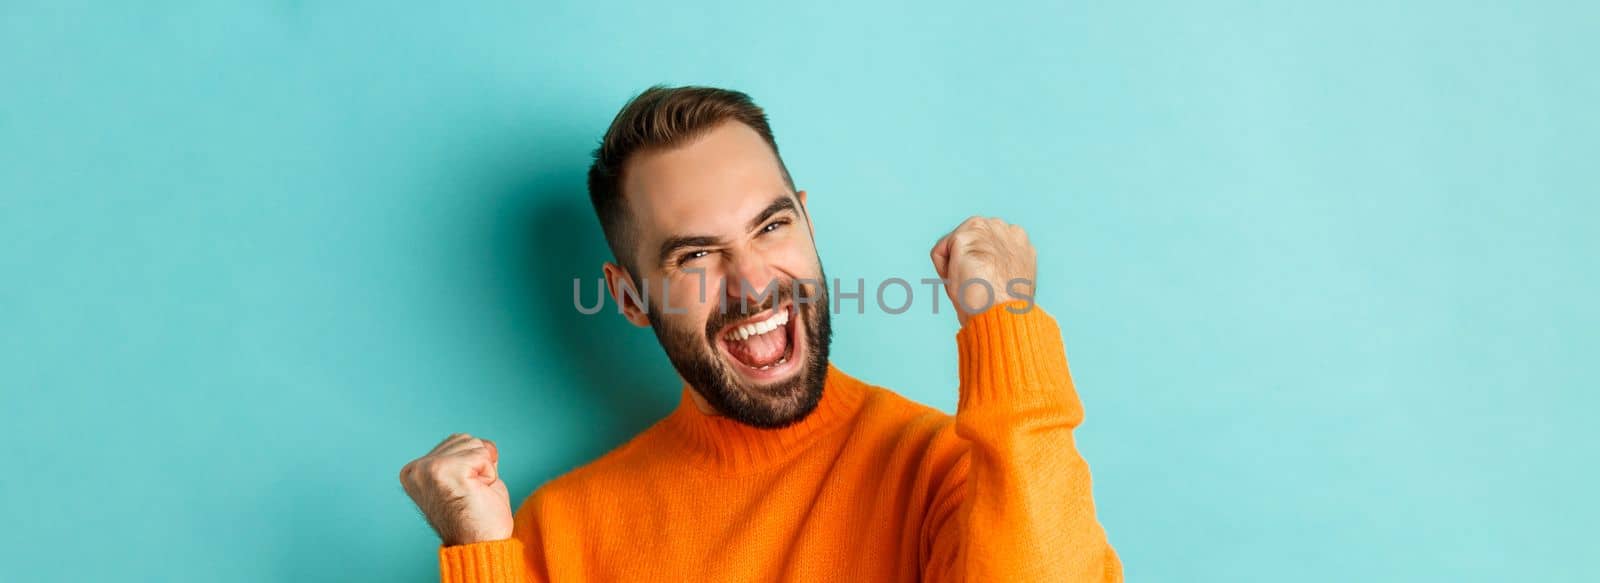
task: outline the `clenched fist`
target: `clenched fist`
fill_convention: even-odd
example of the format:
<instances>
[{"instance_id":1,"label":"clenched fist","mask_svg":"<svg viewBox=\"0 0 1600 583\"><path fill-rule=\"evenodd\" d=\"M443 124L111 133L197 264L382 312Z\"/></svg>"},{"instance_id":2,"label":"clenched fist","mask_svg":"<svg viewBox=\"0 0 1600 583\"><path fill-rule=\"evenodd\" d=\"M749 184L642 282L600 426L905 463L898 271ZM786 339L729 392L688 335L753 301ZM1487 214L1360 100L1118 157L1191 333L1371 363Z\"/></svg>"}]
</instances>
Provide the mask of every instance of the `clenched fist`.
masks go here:
<instances>
[{"instance_id":1,"label":"clenched fist","mask_svg":"<svg viewBox=\"0 0 1600 583\"><path fill-rule=\"evenodd\" d=\"M497 468L498 454L494 442L459 433L449 436L426 455L410 462L401 469L399 476L402 485L446 546L507 539L512 536L513 518L507 485L499 479Z\"/></svg>"},{"instance_id":2,"label":"clenched fist","mask_svg":"<svg viewBox=\"0 0 1600 583\"><path fill-rule=\"evenodd\" d=\"M1027 310L1033 306L1036 253L1025 232L1020 226L1009 224L997 218L974 217L966 220L938 241L931 251L931 258L963 326L973 316L992 306L1015 300L1027 301Z\"/></svg>"}]
</instances>

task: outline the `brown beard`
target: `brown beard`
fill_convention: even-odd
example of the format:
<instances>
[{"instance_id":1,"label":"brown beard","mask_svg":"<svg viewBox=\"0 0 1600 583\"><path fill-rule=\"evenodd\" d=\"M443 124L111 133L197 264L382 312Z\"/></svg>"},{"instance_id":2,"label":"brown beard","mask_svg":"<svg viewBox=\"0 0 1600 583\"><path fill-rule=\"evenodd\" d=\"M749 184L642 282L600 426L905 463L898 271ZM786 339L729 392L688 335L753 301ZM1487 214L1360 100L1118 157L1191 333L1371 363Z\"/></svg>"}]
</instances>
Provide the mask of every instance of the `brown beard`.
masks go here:
<instances>
[{"instance_id":1,"label":"brown beard","mask_svg":"<svg viewBox=\"0 0 1600 583\"><path fill-rule=\"evenodd\" d=\"M805 304L795 301L795 280L781 280L762 306L730 305L712 312L702 330L665 325L653 301L647 316L661 346L680 375L718 412L731 419L750 426L772 429L788 426L808 416L820 402L827 373L831 326L826 283L826 275L815 282L807 282L802 291L808 300ZM757 387L743 387L737 382L734 374L718 355L717 334L728 324L748 318L788 301L793 301L798 321L790 325L804 324L806 339L806 360L801 370L790 379Z\"/></svg>"}]
</instances>

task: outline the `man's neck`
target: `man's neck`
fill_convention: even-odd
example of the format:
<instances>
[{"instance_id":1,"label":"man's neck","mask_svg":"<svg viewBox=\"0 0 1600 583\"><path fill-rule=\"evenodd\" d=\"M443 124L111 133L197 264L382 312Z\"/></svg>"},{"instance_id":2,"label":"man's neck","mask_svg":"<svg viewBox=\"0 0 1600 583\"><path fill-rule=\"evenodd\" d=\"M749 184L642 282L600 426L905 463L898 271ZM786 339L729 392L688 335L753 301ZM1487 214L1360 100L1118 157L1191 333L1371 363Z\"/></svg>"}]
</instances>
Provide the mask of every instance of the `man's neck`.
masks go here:
<instances>
[{"instance_id":1,"label":"man's neck","mask_svg":"<svg viewBox=\"0 0 1600 583\"><path fill-rule=\"evenodd\" d=\"M721 413L716 410L701 394L698 388L691 388L690 393L696 407L701 413L711 416L721 416ZM689 384L684 380L683 380L680 374L680 382L683 384Z\"/></svg>"}]
</instances>

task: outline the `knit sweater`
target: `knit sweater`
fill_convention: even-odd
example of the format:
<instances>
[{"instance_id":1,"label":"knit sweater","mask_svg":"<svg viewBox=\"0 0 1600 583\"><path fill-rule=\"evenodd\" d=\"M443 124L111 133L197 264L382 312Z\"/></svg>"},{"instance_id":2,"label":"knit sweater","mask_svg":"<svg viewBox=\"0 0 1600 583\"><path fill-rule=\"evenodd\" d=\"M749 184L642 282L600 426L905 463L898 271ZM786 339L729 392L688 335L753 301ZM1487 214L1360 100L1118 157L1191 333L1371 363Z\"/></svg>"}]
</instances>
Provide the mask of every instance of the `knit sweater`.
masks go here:
<instances>
[{"instance_id":1,"label":"knit sweater","mask_svg":"<svg viewBox=\"0 0 1600 583\"><path fill-rule=\"evenodd\" d=\"M1073 430L1083 418L1056 322L1038 307L1019 315L997 306L971 318L957 334L960 379L957 412L953 417L847 375L830 365L819 406L803 420L779 430L759 429L698 410L686 385L674 412L604 456L549 482L531 494L516 511L513 538L438 548L444 583L528 583L544 581L1122 581L1122 567L1095 515L1088 466L1075 448Z\"/></svg>"}]
</instances>

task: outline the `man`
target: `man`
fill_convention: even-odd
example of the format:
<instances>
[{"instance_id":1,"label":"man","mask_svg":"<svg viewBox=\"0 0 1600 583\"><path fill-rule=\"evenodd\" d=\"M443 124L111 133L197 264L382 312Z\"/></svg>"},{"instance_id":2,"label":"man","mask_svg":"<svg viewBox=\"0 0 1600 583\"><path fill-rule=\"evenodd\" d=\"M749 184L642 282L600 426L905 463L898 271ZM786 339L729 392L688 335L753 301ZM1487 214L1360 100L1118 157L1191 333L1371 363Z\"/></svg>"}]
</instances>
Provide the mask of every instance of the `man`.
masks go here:
<instances>
[{"instance_id":1,"label":"man","mask_svg":"<svg viewBox=\"0 0 1600 583\"><path fill-rule=\"evenodd\" d=\"M513 514L493 441L457 433L402 469L399 479L443 541L439 551L443 581L467 583L545 581L1121 581L1121 565L1094 514L1088 467L1074 447L1072 431L1083 417L1055 321L1031 303L1036 257L1022 229L995 219L970 218L935 243L930 256L963 325L957 336L960 376L958 413L953 417L851 377L828 363L830 304L804 192L795 190L762 110L740 92L698 87L653 87L628 103L609 126L589 173L590 195L616 262L602 266L609 291L631 323L651 327L683 381L678 409L618 448L540 487Z\"/></svg>"}]
</instances>

